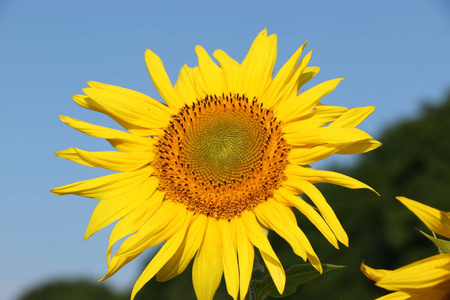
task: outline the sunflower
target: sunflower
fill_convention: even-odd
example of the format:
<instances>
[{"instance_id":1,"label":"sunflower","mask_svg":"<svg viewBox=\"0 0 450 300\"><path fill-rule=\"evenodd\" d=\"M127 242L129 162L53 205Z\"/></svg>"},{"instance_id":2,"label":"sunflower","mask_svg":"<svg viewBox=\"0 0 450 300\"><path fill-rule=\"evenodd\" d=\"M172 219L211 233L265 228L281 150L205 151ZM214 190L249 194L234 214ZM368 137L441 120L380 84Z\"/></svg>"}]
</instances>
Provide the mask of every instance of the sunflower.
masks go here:
<instances>
[{"instance_id":1,"label":"sunflower","mask_svg":"<svg viewBox=\"0 0 450 300\"><path fill-rule=\"evenodd\" d=\"M446 300L450 299L450 254L438 254L407 265L395 270L373 269L363 263L360 268L368 278L375 281L377 286L394 292L382 297L377 300L386 300L390 299L401 300L405 299L416 300ZM400 201L418 217L432 231L450 239L450 212L444 212L404 197L396 197Z\"/></svg>"},{"instance_id":2,"label":"sunflower","mask_svg":"<svg viewBox=\"0 0 450 300\"><path fill-rule=\"evenodd\" d=\"M267 237L268 229L273 230L288 242L295 253L322 272L321 264L308 239L298 226L292 208L296 208L310 220L333 246L338 248L338 241L348 246L348 237L331 207L314 184L326 182L352 188L371 188L359 181L335 172L315 170L307 165L335 154L351 154L367 152L381 145L371 136L355 127L373 111L373 107L348 108L318 104L322 98L335 89L341 79L330 80L299 93L300 88L318 73L318 67L307 67L311 53L299 59L306 43L296 51L274 77L273 73L277 52L277 38L263 30L256 38L242 63L238 63L221 50L214 51L218 66L200 45L195 48L199 66L192 68L184 65L174 86L171 82L160 58L150 50L146 51L145 58L152 81L166 105L146 95L120 87L88 81L90 88L83 89L84 95L74 95L75 102L85 108L106 114L120 124L126 131L102 127L64 116L60 119L70 126L93 137L105 139L118 151L90 152L75 148L56 152L57 156L91 167L101 167L117 173L56 188L51 191L57 195L72 194L101 200L92 215L84 238L118 220L111 233L107 255L109 267L104 279L108 278L147 249L165 242L137 280L132 292L132 299L143 285L156 275L157 281L166 281L180 274L193 258L192 277L197 299L212 299L223 275L228 293L235 299L245 297L249 288L256 246L279 292L284 292L285 272ZM112 256L112 245L125 237L120 247ZM300 194L308 195L314 206L301 199Z\"/></svg>"}]
</instances>

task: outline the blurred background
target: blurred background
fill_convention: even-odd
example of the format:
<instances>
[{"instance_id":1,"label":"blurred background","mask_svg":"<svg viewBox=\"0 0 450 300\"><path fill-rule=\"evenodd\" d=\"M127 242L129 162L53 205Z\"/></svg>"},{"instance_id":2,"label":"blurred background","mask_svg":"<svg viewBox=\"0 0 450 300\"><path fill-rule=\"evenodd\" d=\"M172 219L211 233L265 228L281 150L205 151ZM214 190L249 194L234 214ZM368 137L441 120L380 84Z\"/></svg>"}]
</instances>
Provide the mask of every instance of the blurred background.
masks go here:
<instances>
[{"instance_id":1,"label":"blurred background","mask_svg":"<svg viewBox=\"0 0 450 300\"><path fill-rule=\"evenodd\" d=\"M0 182L2 215L0 219L0 300L128 299L131 288L153 251L128 265L106 282L96 283L106 272L106 253L109 231L104 229L84 243L82 239L96 200L72 196L57 197L48 192L54 187L107 174L104 170L88 168L57 158L53 152L74 146L91 151L109 150L108 144L74 131L58 120L59 113L97 124L118 128L116 124L99 114L82 109L72 101L71 95L80 93L87 81L92 80L133 89L160 99L148 75L144 61L144 50L149 47L160 56L173 83L182 65L197 66L194 46L200 43L209 53L220 48L240 62L244 58L252 41L263 28L278 35L278 69L304 41L309 40L307 50L315 49L311 64L321 67L321 71L307 87L338 77L346 78L333 93L323 99L322 103L350 107L374 105L377 109L360 127L384 143L383 147L366 155L333 157L312 166L321 169L337 170L369 184L380 193L381 198L368 191L350 190L327 185L320 187L350 236L350 247L336 250L300 215L299 221L323 263L342 264L348 268L330 272L303 285L288 299L372 299L386 293L372 284L358 269L362 261L376 268L395 268L436 253L436 249L414 227L425 229L418 219L393 198L399 194L450 212L449 194L450 190L450 2L443 0L360 1L356 0L290 1L114 1L0 0L0 17L1 165ZM194 299L190 271L163 285L152 280L135 299ZM284 241L271 234L274 247L285 266L301 262ZM231 299L222 287L215 299Z\"/></svg>"}]
</instances>

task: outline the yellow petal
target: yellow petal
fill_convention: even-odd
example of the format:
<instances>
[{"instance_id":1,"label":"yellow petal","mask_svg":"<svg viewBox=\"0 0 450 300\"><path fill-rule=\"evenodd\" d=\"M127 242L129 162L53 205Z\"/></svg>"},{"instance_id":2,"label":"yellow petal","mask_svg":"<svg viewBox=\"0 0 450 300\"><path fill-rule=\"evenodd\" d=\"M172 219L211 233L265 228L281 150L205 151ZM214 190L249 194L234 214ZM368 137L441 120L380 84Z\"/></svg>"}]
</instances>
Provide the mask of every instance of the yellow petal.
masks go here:
<instances>
[{"instance_id":1,"label":"yellow petal","mask_svg":"<svg viewBox=\"0 0 450 300\"><path fill-rule=\"evenodd\" d=\"M239 290L239 273L237 255L236 236L237 232L233 227L228 220L218 220L221 231L223 245L222 249L223 253L223 259L224 275L226 283L227 290L234 300L236 300L238 296Z\"/></svg>"},{"instance_id":2,"label":"yellow petal","mask_svg":"<svg viewBox=\"0 0 450 300\"><path fill-rule=\"evenodd\" d=\"M83 181L78 182L55 188L51 190L51 192L58 195L71 194L98 199L114 197L124 193L136 187L152 174L153 168L149 167L145 167L138 170L129 172L118 173Z\"/></svg>"},{"instance_id":3,"label":"yellow petal","mask_svg":"<svg viewBox=\"0 0 450 300\"><path fill-rule=\"evenodd\" d=\"M289 187L295 189L300 193L304 193L312 200L319 210L324 219L328 225L334 233L338 240L345 245L348 246L348 237L345 231L339 221L334 212L321 193L314 185L307 181L300 179L296 181L294 186L289 185ZM285 183L286 185L289 183Z\"/></svg>"},{"instance_id":4,"label":"yellow petal","mask_svg":"<svg viewBox=\"0 0 450 300\"><path fill-rule=\"evenodd\" d=\"M337 153L338 149L334 147L328 146L319 146L321 145L310 148L292 148L288 154L288 160L289 162L301 165L307 165L318 161L326 158L336 153Z\"/></svg>"},{"instance_id":5,"label":"yellow petal","mask_svg":"<svg viewBox=\"0 0 450 300\"><path fill-rule=\"evenodd\" d=\"M273 230L290 244L294 252L295 253L306 261L308 257L312 257L313 266L320 272L322 272L322 267L309 241L303 232L298 226L291 208L283 206L273 199L270 199L259 205L254 210L260 222L268 228Z\"/></svg>"},{"instance_id":6,"label":"yellow petal","mask_svg":"<svg viewBox=\"0 0 450 300\"><path fill-rule=\"evenodd\" d=\"M114 227L110 235L108 248L107 253L107 261L109 262L111 259L111 253L113 245L121 239L139 230L154 214L160 207L162 203L163 199L165 195L164 192L156 191L145 201L141 202L137 207L120 219Z\"/></svg>"},{"instance_id":7,"label":"yellow petal","mask_svg":"<svg viewBox=\"0 0 450 300\"><path fill-rule=\"evenodd\" d=\"M267 267L277 289L280 294L282 294L284 290L286 278L284 270L282 265L272 248L267 238L253 213L248 211L244 211L241 216L237 221L241 222L245 229L246 235L250 239L251 243L255 245L260 251L262 257Z\"/></svg>"},{"instance_id":8,"label":"yellow petal","mask_svg":"<svg viewBox=\"0 0 450 300\"><path fill-rule=\"evenodd\" d=\"M307 42L305 42L291 57L283 66L272 81L270 85L260 98L259 100L264 103L266 107L270 108L279 101L284 93L284 90L286 87L287 82L291 81L293 76L295 73L295 67Z\"/></svg>"},{"instance_id":9,"label":"yellow petal","mask_svg":"<svg viewBox=\"0 0 450 300\"><path fill-rule=\"evenodd\" d=\"M356 154L365 153L374 150L382 145L383 144L378 141L371 138L355 142L348 144L337 145L336 149L338 154Z\"/></svg>"},{"instance_id":10,"label":"yellow petal","mask_svg":"<svg viewBox=\"0 0 450 300\"><path fill-rule=\"evenodd\" d=\"M402 203L410 210L432 231L440 235L450 238L450 212L444 212L416 201L409 199L405 197L395 197Z\"/></svg>"},{"instance_id":11,"label":"yellow petal","mask_svg":"<svg viewBox=\"0 0 450 300\"><path fill-rule=\"evenodd\" d=\"M60 119L65 123L73 128L93 137L105 139L114 147L119 151L130 152L145 152L149 151L153 149L154 141L152 138L139 136L121 131L105 127L94 125L89 123L65 116L60 116Z\"/></svg>"},{"instance_id":12,"label":"yellow petal","mask_svg":"<svg viewBox=\"0 0 450 300\"><path fill-rule=\"evenodd\" d=\"M274 194L274 199L286 206L294 206L314 224L324 236L335 248L339 248L337 240L334 234L326 223L320 215L314 208L299 197L294 195L283 187L280 187Z\"/></svg>"},{"instance_id":13,"label":"yellow petal","mask_svg":"<svg viewBox=\"0 0 450 300\"><path fill-rule=\"evenodd\" d=\"M173 111L178 111L185 103L183 99L179 97L178 93L175 90L167 74L163 64L161 60L155 53L148 49L147 49L145 53L145 58L150 76L154 85L161 96Z\"/></svg>"},{"instance_id":14,"label":"yellow petal","mask_svg":"<svg viewBox=\"0 0 450 300\"><path fill-rule=\"evenodd\" d=\"M364 264L364 261L361 265L361 271L370 279L376 282L377 282L381 279L393 271L382 269L375 269L368 266Z\"/></svg>"},{"instance_id":15,"label":"yellow petal","mask_svg":"<svg viewBox=\"0 0 450 300\"><path fill-rule=\"evenodd\" d=\"M156 105L157 101L153 100L153 106L149 101L145 101L140 97L135 97L136 92L124 89L121 92L116 89L106 88L86 88L82 90L88 97L96 102L106 110L110 114L121 120L139 127L146 128L161 128L167 126L171 115L168 109L164 109L162 104Z\"/></svg>"},{"instance_id":16,"label":"yellow petal","mask_svg":"<svg viewBox=\"0 0 450 300\"><path fill-rule=\"evenodd\" d=\"M102 113L107 115L119 124L128 131L134 134L142 136L150 136L159 135L162 129L156 128L144 128L127 122L121 119L119 116L115 115L109 111L92 99L84 95L73 95L73 100L79 105L85 108ZM168 109L165 105L164 107ZM162 114L165 115L165 113Z\"/></svg>"},{"instance_id":17,"label":"yellow petal","mask_svg":"<svg viewBox=\"0 0 450 300\"><path fill-rule=\"evenodd\" d=\"M344 107L329 106L325 105L321 105L314 110L303 118L299 120L281 124L283 133L294 133L300 131L309 130L312 126L313 128L322 127L334 121L346 112L348 109Z\"/></svg>"},{"instance_id":18,"label":"yellow petal","mask_svg":"<svg viewBox=\"0 0 450 300\"><path fill-rule=\"evenodd\" d=\"M317 75L317 74L320 70L320 68L316 66L312 66L310 67L306 67L303 71L297 83L297 90L299 91L302 86L307 82Z\"/></svg>"},{"instance_id":19,"label":"yellow petal","mask_svg":"<svg viewBox=\"0 0 450 300\"><path fill-rule=\"evenodd\" d=\"M284 136L288 143L295 146L310 146L326 144L349 144L364 140L373 138L368 134L360 129L354 128L338 128L322 127L320 128L310 128L307 130L286 134Z\"/></svg>"},{"instance_id":20,"label":"yellow petal","mask_svg":"<svg viewBox=\"0 0 450 300\"><path fill-rule=\"evenodd\" d=\"M449 280L450 280L450 254L439 254L413 263L400 268L388 273L377 282L377 285L383 288L394 291L415 291L429 289Z\"/></svg>"},{"instance_id":21,"label":"yellow petal","mask_svg":"<svg viewBox=\"0 0 450 300\"><path fill-rule=\"evenodd\" d=\"M198 57L198 61L199 65L200 73L206 86L208 87L208 94L213 95L220 95L224 93L223 84L223 74L222 69L217 66L205 50L205 49L198 45L194 48Z\"/></svg>"},{"instance_id":22,"label":"yellow petal","mask_svg":"<svg viewBox=\"0 0 450 300\"><path fill-rule=\"evenodd\" d=\"M339 118L331 124L330 123L330 127L342 127L340 128L349 127L355 127L361 123L364 120L374 111L375 107L373 106L370 106L366 107L362 107L350 109Z\"/></svg>"},{"instance_id":23,"label":"yellow petal","mask_svg":"<svg viewBox=\"0 0 450 300\"><path fill-rule=\"evenodd\" d=\"M219 223L215 218L208 218L206 228L206 230L203 242L194 261L192 271L192 277L195 293L198 299L205 300L209 300L213 299L215 293L220 283L223 272L223 254L221 250L223 246L222 238Z\"/></svg>"},{"instance_id":24,"label":"yellow petal","mask_svg":"<svg viewBox=\"0 0 450 300\"><path fill-rule=\"evenodd\" d=\"M142 105L149 105L151 110L155 113L160 114L157 116L154 118L168 117L175 112L170 109L170 108L158 101L146 95L133 90L128 89L120 87L114 85L110 85L93 81L87 82L90 87L107 90L113 92L123 95L124 97L131 98L130 101L136 102Z\"/></svg>"},{"instance_id":25,"label":"yellow petal","mask_svg":"<svg viewBox=\"0 0 450 300\"><path fill-rule=\"evenodd\" d=\"M239 285L240 291L240 300L244 300L247 294L250 282L252 276L254 260L254 248L248 237L245 232L245 230L241 222L232 219L231 222L234 226L236 230L237 236L237 246L239 266L239 277L240 281Z\"/></svg>"},{"instance_id":26,"label":"yellow petal","mask_svg":"<svg viewBox=\"0 0 450 300\"><path fill-rule=\"evenodd\" d=\"M131 298L133 300L138 291L151 279L174 254L180 246L184 238L187 229L189 224L192 217L192 213L188 213L185 221L182 227L172 237L168 239L162 247L144 270L136 282L133 288Z\"/></svg>"},{"instance_id":27,"label":"yellow petal","mask_svg":"<svg viewBox=\"0 0 450 300\"><path fill-rule=\"evenodd\" d=\"M223 70L224 84L224 89L225 95L232 92L238 90L238 86L239 82L238 79L240 76L240 67L239 63L227 55L224 51L220 50L216 50L212 55L219 61L221 69Z\"/></svg>"},{"instance_id":28,"label":"yellow petal","mask_svg":"<svg viewBox=\"0 0 450 300\"><path fill-rule=\"evenodd\" d=\"M196 90L195 85L195 80L193 76L193 70L186 65L184 65L181 69L177 80L174 87L178 94L180 98L182 97L187 105L191 105L199 96Z\"/></svg>"},{"instance_id":29,"label":"yellow petal","mask_svg":"<svg viewBox=\"0 0 450 300\"><path fill-rule=\"evenodd\" d=\"M141 253L136 254L136 255L128 257L113 257L109 263L108 264L108 268L107 272L104 277L99 280L100 281L106 280L112 276L118 271L125 265L133 260L141 254Z\"/></svg>"},{"instance_id":30,"label":"yellow petal","mask_svg":"<svg viewBox=\"0 0 450 300\"><path fill-rule=\"evenodd\" d=\"M153 176L144 181L142 184L123 194L114 197L101 200L94 210L87 228L84 239L88 239L92 234L98 231L127 214L151 196L158 186L158 182L157 178Z\"/></svg>"},{"instance_id":31,"label":"yellow petal","mask_svg":"<svg viewBox=\"0 0 450 300\"><path fill-rule=\"evenodd\" d=\"M343 80L342 78L327 81L315 86L304 92L298 95L295 101L291 101L288 103L280 103L277 110L276 115L285 122L289 122L298 118L307 113L311 112L322 98L332 92L337 86L339 82Z\"/></svg>"},{"instance_id":32,"label":"yellow petal","mask_svg":"<svg viewBox=\"0 0 450 300\"><path fill-rule=\"evenodd\" d=\"M116 256L131 256L141 252L146 249L153 247L173 236L177 232L179 231L185 220L186 216L186 209L184 205L167 200L166 199L156 213L134 234L125 240L115 255Z\"/></svg>"},{"instance_id":33,"label":"yellow petal","mask_svg":"<svg viewBox=\"0 0 450 300\"><path fill-rule=\"evenodd\" d=\"M277 40L276 35L267 36L267 31L265 28L256 38L249 50L248 54L241 64L241 76L239 80L240 84L239 90L246 94L251 100L254 97L260 98L259 97L267 87L271 78L274 64L275 64L277 53Z\"/></svg>"},{"instance_id":34,"label":"yellow petal","mask_svg":"<svg viewBox=\"0 0 450 300\"><path fill-rule=\"evenodd\" d=\"M192 259L199 248L203 240L205 234L207 221L207 217L202 214L196 214L193 218L187 232L184 240L177 251L173 256L161 269L158 273L156 277L157 281L163 282L171 279L179 275L185 270L189 263Z\"/></svg>"},{"instance_id":35,"label":"yellow petal","mask_svg":"<svg viewBox=\"0 0 450 300\"><path fill-rule=\"evenodd\" d=\"M293 164L289 164L285 171L287 176L291 175L300 177L314 184L324 182L342 186L347 188L354 189L361 189L363 188L368 189L376 193L374 189L367 185L355 179L345 175L336 172L328 171L318 170L311 168L307 168L297 165Z\"/></svg>"},{"instance_id":36,"label":"yellow petal","mask_svg":"<svg viewBox=\"0 0 450 300\"><path fill-rule=\"evenodd\" d=\"M87 166L96 167L100 167L114 171L125 172L135 170L151 162L154 156L154 152L115 152L111 151L95 152L89 152L73 147L68 149L59 151L55 153L58 157L67 159Z\"/></svg>"}]
</instances>

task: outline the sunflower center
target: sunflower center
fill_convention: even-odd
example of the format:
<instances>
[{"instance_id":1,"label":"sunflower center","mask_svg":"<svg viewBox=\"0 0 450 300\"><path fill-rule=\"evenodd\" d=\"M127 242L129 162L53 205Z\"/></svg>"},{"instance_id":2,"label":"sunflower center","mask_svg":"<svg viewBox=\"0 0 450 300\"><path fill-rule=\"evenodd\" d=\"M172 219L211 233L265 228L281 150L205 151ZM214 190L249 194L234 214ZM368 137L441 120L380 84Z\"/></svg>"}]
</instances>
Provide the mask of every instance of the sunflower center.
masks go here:
<instances>
[{"instance_id":1,"label":"sunflower center","mask_svg":"<svg viewBox=\"0 0 450 300\"><path fill-rule=\"evenodd\" d=\"M186 162L192 166L192 170L197 173L205 180L220 181L227 182L233 179L237 179L242 174L249 172L251 168L259 158L259 150L264 145L262 125L248 115L239 111L220 111L208 112L199 116L196 126L193 126L188 132L184 143L186 148L185 154Z\"/></svg>"},{"instance_id":2,"label":"sunflower center","mask_svg":"<svg viewBox=\"0 0 450 300\"><path fill-rule=\"evenodd\" d=\"M175 115L159 140L156 147L157 157L153 163L160 181L159 188L166 192L167 199L185 204L188 209L214 217L228 219L240 214L245 210L250 210L273 195L273 191L279 187L284 178L284 170L287 163L286 159L289 148L281 133L280 124L274 116L272 111L264 108L256 100L250 101L245 97L237 95L219 97L212 96L199 100L190 106L186 106Z\"/></svg>"}]
</instances>

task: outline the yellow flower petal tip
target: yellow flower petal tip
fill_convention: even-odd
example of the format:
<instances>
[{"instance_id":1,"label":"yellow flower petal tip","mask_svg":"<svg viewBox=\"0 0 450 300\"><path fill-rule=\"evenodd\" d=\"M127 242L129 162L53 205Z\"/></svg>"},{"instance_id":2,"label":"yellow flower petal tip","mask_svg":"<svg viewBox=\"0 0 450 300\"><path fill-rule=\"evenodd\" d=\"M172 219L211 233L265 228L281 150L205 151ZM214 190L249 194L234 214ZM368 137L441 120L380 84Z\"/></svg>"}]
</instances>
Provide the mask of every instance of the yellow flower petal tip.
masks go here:
<instances>
[{"instance_id":1,"label":"yellow flower petal tip","mask_svg":"<svg viewBox=\"0 0 450 300\"><path fill-rule=\"evenodd\" d=\"M313 223L334 247L338 248L338 241L348 246L348 237L331 207L314 184L327 182L351 188L371 188L356 180L338 173L309 169L302 167L336 154L352 154L370 151L381 145L370 136L355 127L370 114L365 108L351 110L319 103L323 97L331 93L343 78L330 80L304 91L301 87L318 73L319 67L307 67L312 52L301 58L305 42L274 76L274 67L277 56L277 36L264 29L256 37L243 61L239 63L220 49L214 52L218 65L202 46L195 46L199 66L192 68L183 65L175 85L170 79L160 58L150 50L145 50L145 61L152 81L165 103L160 103L148 96L120 87L89 81L83 95L74 95L73 100L82 107L105 114L122 126L124 130L111 129L64 116L59 118L70 126L92 137L106 139L113 147L112 151L94 152L71 148L57 152L57 156L90 167L100 167L116 173L59 187L51 191L56 194L73 194L100 200L92 215L84 239L114 222L107 253L108 270L103 280L108 278L147 249L164 242L163 246L140 276L132 292L132 298L154 275L159 280L168 280L182 273L193 259L193 288L199 299L212 299L223 277L229 294L235 299L244 297L249 288L256 246L279 292L283 292L286 279L285 271L262 228L274 231L287 241L298 256L310 262L317 270L322 271L320 261L307 237L299 227L292 208L297 209ZM304 193L313 200L314 208L296 196ZM111 255L111 249L119 241L123 241L115 255Z\"/></svg>"}]
</instances>

